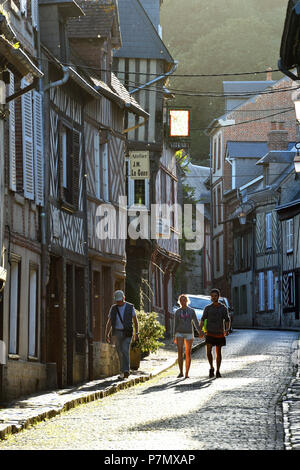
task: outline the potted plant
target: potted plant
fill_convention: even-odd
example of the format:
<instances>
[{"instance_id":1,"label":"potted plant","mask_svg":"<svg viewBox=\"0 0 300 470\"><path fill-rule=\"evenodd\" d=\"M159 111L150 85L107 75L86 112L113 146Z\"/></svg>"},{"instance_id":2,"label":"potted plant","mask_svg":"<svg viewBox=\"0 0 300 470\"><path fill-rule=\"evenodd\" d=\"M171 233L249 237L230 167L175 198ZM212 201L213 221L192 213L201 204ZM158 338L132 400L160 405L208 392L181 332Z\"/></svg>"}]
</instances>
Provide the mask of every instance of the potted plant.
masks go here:
<instances>
[{"instance_id":1,"label":"potted plant","mask_svg":"<svg viewBox=\"0 0 300 470\"><path fill-rule=\"evenodd\" d=\"M147 313L143 311L137 312L137 317L139 324L139 340L136 342L131 344L130 359L130 365L133 370L137 370L139 368L141 357L144 357L150 353L157 351L160 346L163 346L163 343L158 340L164 338L165 328L158 320L156 312Z\"/></svg>"}]
</instances>

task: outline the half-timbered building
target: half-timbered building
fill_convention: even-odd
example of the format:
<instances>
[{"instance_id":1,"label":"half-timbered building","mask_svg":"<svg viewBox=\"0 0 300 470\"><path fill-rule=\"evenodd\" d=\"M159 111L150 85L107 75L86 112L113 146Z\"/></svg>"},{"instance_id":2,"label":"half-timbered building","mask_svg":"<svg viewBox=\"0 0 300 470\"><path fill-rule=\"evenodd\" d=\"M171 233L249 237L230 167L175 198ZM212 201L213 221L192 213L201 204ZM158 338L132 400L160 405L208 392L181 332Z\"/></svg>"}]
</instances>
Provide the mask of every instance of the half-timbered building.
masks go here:
<instances>
[{"instance_id":1,"label":"half-timbered building","mask_svg":"<svg viewBox=\"0 0 300 470\"><path fill-rule=\"evenodd\" d=\"M47 336L46 359L49 371L49 380L61 386L78 382L101 375L108 375L117 370L117 360L113 347L105 344L104 329L115 288L124 288L126 255L125 250L125 237L120 237L119 232L124 230L118 210L125 193L124 168L124 110L145 117L149 116L128 93L115 76L111 75L111 50L120 46L117 3L98 0L87 2L53 2L45 0L41 5L42 43L46 77L44 83L45 103L48 122L47 133L47 146L49 153L46 188L47 200L47 242L49 249L46 273L47 320L46 325ZM101 230L101 211L106 209L117 215L109 219L109 231ZM54 38L56 32L61 38L59 46Z\"/></svg>"},{"instance_id":2,"label":"half-timbered building","mask_svg":"<svg viewBox=\"0 0 300 470\"><path fill-rule=\"evenodd\" d=\"M148 115L129 94L126 89L111 71L112 57L112 48L117 49L121 46L117 3L96 0L88 2L78 2L85 14L83 18L69 20L68 25L68 35L71 47L76 51L77 59L83 60L89 68L90 81L101 95L100 99L91 101L84 107L84 134L85 138L88 244L90 287L90 326L93 339L93 376L108 375L118 371L118 364L111 347L105 343L105 327L114 291L118 289L125 290L127 221L126 212L126 193L124 172L125 168L125 149L126 133L124 133L124 124L125 108L130 115L147 119ZM101 231L100 215L104 215L104 208L108 208L110 215L109 221L110 225L108 232Z\"/></svg>"},{"instance_id":3,"label":"half-timbered building","mask_svg":"<svg viewBox=\"0 0 300 470\"><path fill-rule=\"evenodd\" d=\"M1 74L1 112L0 125L1 165L0 172L1 186L0 205L0 238L1 260L0 264L7 272L6 282L0 302L0 340L1 345L0 386L1 401L8 401L20 395L41 390L46 385L46 365L42 362L41 329L43 321L40 299L41 285L41 242L40 219L42 215L44 202L43 159L43 130L42 97L39 84L39 80L43 75L38 65L38 27L37 2L1 2L1 27L0 50ZM2 250L3 234L5 251Z\"/></svg>"},{"instance_id":4,"label":"half-timbered building","mask_svg":"<svg viewBox=\"0 0 300 470\"><path fill-rule=\"evenodd\" d=\"M290 176L286 180L285 185L285 189L281 203L277 208L277 213L280 225L281 243L281 260L282 284L281 293L282 291L282 323L284 327L299 327L300 325L300 229L300 186L298 176L295 180L295 173L291 172Z\"/></svg>"},{"instance_id":5,"label":"half-timbered building","mask_svg":"<svg viewBox=\"0 0 300 470\"><path fill-rule=\"evenodd\" d=\"M117 71L117 75L129 91L150 114L150 119L146 122L136 117L127 116L125 127L132 129L128 134L127 149L128 165L129 169L129 154L133 151L149 152L150 166L150 178L140 179L132 179L129 170L127 179L128 206L135 210L142 211L144 215L150 215L151 204L163 204L172 205L177 203L177 186L178 180L176 170L175 151L170 149L165 139L164 128L166 121L164 113L165 99L163 86L167 78L177 67L161 38L160 15L160 0L151 2L143 1L123 0L119 5L120 26L122 37L122 47L114 53L113 69ZM169 320L173 299L172 287L176 268L180 261L177 231L174 218L172 220L170 236L163 239L162 224L157 223L152 230L152 235L129 239L126 246L127 261L126 292L137 308L147 311L154 310L161 314L161 318L169 333Z\"/></svg>"}]
</instances>

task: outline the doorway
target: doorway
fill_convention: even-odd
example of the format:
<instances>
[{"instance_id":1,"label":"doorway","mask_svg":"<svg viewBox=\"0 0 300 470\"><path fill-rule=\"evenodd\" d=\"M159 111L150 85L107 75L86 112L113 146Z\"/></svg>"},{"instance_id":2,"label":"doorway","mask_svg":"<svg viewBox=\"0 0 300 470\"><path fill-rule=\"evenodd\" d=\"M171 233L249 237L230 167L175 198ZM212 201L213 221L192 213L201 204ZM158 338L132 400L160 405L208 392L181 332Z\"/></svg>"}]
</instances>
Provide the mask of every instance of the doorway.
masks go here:
<instances>
[{"instance_id":1,"label":"doorway","mask_svg":"<svg viewBox=\"0 0 300 470\"><path fill-rule=\"evenodd\" d=\"M295 316L295 320L299 320L300 318L300 272L296 272L295 277L295 301L296 309Z\"/></svg>"},{"instance_id":2,"label":"doorway","mask_svg":"<svg viewBox=\"0 0 300 470\"><path fill-rule=\"evenodd\" d=\"M63 366L62 362L63 352L62 350L63 346L63 294L62 259L51 256L50 259L50 272L49 281L47 287L47 301L48 305L47 312L48 312L47 319L48 328L47 343L47 363L56 363L57 379L57 383L58 387L62 387L63 381L63 377L62 370Z\"/></svg>"}]
</instances>

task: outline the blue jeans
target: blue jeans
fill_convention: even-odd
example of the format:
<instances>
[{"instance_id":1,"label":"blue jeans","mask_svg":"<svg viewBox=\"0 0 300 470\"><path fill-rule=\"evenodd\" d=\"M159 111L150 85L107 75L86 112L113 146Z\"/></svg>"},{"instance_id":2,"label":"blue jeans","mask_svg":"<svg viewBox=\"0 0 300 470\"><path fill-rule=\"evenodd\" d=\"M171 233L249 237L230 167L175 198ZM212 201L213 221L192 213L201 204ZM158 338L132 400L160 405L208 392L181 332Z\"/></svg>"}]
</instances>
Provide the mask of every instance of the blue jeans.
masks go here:
<instances>
[{"instance_id":1,"label":"blue jeans","mask_svg":"<svg viewBox=\"0 0 300 470\"><path fill-rule=\"evenodd\" d=\"M121 372L125 373L126 372L130 373L130 345L132 338L130 337L124 337L123 335L123 331L117 330L115 332L114 338L114 342L116 346L117 351L120 363L120 368Z\"/></svg>"}]
</instances>

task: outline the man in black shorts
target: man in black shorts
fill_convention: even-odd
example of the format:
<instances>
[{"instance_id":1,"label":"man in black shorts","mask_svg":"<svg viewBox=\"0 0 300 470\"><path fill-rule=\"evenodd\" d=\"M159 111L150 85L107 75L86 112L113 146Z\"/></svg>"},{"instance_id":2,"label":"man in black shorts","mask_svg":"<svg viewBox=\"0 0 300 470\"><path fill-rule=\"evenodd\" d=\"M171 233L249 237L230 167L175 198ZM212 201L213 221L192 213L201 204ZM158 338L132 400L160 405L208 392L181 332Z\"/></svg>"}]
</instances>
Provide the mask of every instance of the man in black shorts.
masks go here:
<instances>
[{"instance_id":1,"label":"man in black shorts","mask_svg":"<svg viewBox=\"0 0 300 470\"><path fill-rule=\"evenodd\" d=\"M216 348L216 378L221 377L220 371L221 361L222 361L221 348L226 345L226 337L228 334L230 326L230 320L227 308L223 304L219 303L220 291L217 289L212 289L210 294L211 296L212 303L206 306L204 309L200 325L200 329L201 333L199 337L203 337L202 329L205 324L206 328L205 334L206 336L206 346L207 358L210 365L209 378L214 377L214 372L212 350L214 345Z\"/></svg>"}]
</instances>

